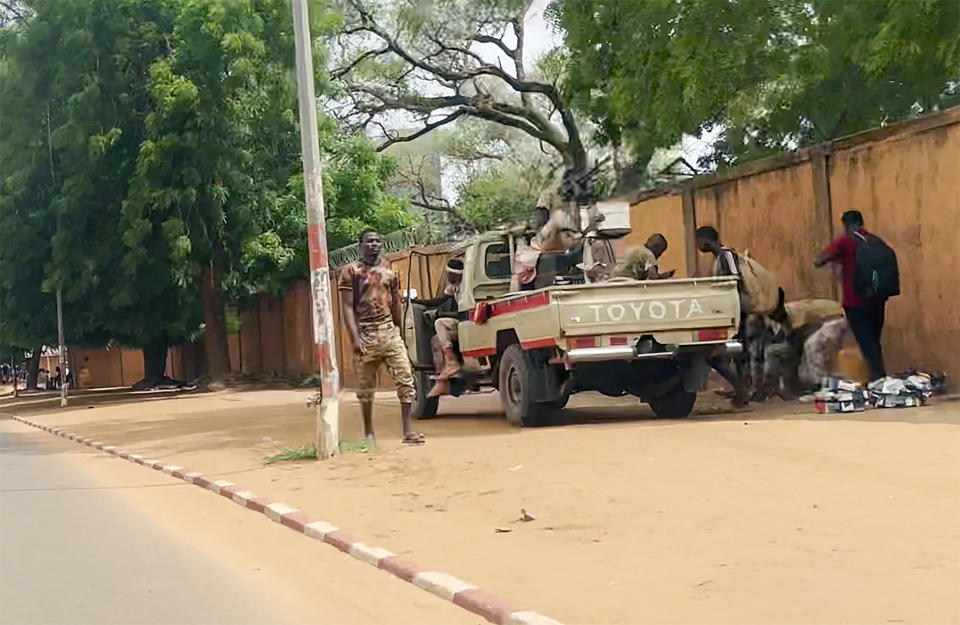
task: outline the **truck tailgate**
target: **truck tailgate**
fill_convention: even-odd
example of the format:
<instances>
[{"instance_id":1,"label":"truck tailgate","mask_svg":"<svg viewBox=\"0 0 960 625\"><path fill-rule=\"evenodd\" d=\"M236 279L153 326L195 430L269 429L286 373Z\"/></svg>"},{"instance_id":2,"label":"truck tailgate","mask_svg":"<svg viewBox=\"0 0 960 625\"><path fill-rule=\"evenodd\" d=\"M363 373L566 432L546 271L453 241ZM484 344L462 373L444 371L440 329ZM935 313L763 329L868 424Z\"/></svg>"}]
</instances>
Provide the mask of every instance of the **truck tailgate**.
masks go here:
<instances>
[{"instance_id":1,"label":"truck tailgate","mask_svg":"<svg viewBox=\"0 0 960 625\"><path fill-rule=\"evenodd\" d=\"M559 321L562 334L570 336L622 333L634 335L657 331L732 327L738 323L740 311L737 281L728 277L648 281L610 282L568 287L555 287L550 289L551 297L558 307Z\"/></svg>"}]
</instances>

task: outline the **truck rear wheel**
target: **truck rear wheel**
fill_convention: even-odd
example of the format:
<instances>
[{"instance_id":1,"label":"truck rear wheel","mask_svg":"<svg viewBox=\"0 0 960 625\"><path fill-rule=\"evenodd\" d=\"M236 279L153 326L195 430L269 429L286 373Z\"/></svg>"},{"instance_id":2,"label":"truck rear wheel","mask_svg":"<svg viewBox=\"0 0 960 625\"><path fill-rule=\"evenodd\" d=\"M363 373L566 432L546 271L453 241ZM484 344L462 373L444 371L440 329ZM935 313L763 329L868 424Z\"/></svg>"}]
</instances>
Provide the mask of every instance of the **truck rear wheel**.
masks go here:
<instances>
[{"instance_id":1,"label":"truck rear wheel","mask_svg":"<svg viewBox=\"0 0 960 625\"><path fill-rule=\"evenodd\" d=\"M421 419L435 417L438 411L439 397L427 398L427 394L432 389L434 382L430 377L429 371L414 371L414 378L416 389L416 399L412 407L412 415L414 419Z\"/></svg>"},{"instance_id":2,"label":"truck rear wheel","mask_svg":"<svg viewBox=\"0 0 960 625\"><path fill-rule=\"evenodd\" d=\"M689 392L684 389L684 385L681 383L675 386L669 391L657 397L647 399L647 402L651 407L656 416L662 418L683 418L689 416L693 409L697 396L696 392Z\"/></svg>"},{"instance_id":3,"label":"truck rear wheel","mask_svg":"<svg viewBox=\"0 0 960 625\"><path fill-rule=\"evenodd\" d=\"M538 373L538 369L531 356L516 343L507 347L501 359L499 367L499 390L501 400L508 422L517 426L535 427L550 424L557 411L557 403L539 403L534 399L541 394L541 377Z\"/></svg>"}]
</instances>

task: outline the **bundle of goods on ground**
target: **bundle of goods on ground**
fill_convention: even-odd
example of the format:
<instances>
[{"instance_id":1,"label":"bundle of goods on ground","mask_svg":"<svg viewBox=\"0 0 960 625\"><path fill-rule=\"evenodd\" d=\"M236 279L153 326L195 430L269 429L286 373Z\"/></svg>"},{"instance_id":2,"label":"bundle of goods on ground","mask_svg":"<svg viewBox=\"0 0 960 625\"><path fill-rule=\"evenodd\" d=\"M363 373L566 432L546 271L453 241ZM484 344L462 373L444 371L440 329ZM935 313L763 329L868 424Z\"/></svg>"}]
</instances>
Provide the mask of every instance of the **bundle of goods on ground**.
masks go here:
<instances>
[{"instance_id":1,"label":"bundle of goods on ground","mask_svg":"<svg viewBox=\"0 0 960 625\"><path fill-rule=\"evenodd\" d=\"M945 386L945 375L941 372L931 374L909 370L898 375L876 379L865 386L856 381L829 377L823 379L820 389L811 396L818 413L844 413L864 411L869 408L900 408L921 406L933 395L941 391Z\"/></svg>"}]
</instances>

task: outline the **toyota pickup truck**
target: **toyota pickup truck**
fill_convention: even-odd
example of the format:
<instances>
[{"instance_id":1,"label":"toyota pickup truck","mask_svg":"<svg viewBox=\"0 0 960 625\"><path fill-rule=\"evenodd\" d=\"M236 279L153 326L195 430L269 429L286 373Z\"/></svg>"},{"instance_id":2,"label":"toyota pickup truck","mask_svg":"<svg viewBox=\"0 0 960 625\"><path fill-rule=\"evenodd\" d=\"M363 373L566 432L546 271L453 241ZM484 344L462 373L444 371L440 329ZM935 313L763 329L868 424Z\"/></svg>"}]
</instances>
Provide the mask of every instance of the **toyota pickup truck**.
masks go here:
<instances>
[{"instance_id":1,"label":"toyota pickup truck","mask_svg":"<svg viewBox=\"0 0 960 625\"><path fill-rule=\"evenodd\" d=\"M630 394L643 399L658 417L681 418L690 414L713 357L739 353L743 348L735 339L741 312L736 278L717 277L638 281L626 277L586 284L582 272L549 271L550 258L542 258L537 270L546 269L553 283L534 290L509 292L516 241L511 233L493 231L455 247L447 256L464 261L464 273L461 285L458 353L463 357L462 375L452 382L452 395L488 387L497 388L506 418L514 425L535 426L553 423L573 392L594 391L614 397ZM415 418L436 417L439 398L428 398L439 356L431 314L422 305L408 301L405 313L405 338L418 387ZM445 279L437 286L440 294L445 286Z\"/></svg>"}]
</instances>

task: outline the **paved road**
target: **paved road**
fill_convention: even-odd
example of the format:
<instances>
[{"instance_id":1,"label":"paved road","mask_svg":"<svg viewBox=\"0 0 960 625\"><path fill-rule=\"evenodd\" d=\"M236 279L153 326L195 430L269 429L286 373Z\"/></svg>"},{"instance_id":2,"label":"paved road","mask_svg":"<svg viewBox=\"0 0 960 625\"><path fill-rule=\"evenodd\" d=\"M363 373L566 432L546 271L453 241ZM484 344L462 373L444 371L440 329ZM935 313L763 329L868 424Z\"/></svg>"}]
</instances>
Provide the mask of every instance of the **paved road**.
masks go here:
<instances>
[{"instance_id":1,"label":"paved road","mask_svg":"<svg viewBox=\"0 0 960 625\"><path fill-rule=\"evenodd\" d=\"M309 623L321 625L474 625L483 619L317 541L306 538L222 498L155 471L2 418L0 412L0 625L43 624L182 624Z\"/></svg>"},{"instance_id":2,"label":"paved road","mask_svg":"<svg viewBox=\"0 0 960 625\"><path fill-rule=\"evenodd\" d=\"M6 420L0 424L0 624L131 623L145 624L194 623L279 623L283 620L251 595L251 589L221 565L174 538L123 499L117 492L77 466L77 461L56 453L53 441L47 442Z\"/></svg>"}]
</instances>

